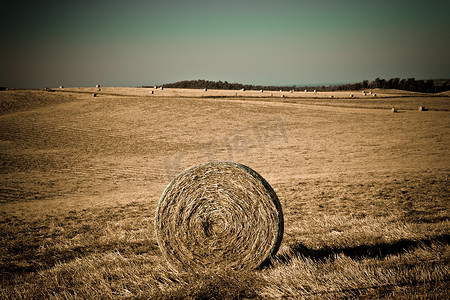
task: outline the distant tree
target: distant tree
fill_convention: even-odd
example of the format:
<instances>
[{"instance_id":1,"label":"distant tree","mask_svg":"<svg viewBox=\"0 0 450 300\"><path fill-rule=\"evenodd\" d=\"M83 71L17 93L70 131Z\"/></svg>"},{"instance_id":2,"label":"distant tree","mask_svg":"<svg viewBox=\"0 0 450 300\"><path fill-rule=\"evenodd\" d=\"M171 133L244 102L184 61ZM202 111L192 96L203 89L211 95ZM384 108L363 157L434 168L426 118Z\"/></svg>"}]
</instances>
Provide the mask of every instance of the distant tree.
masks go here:
<instances>
[{"instance_id":1,"label":"distant tree","mask_svg":"<svg viewBox=\"0 0 450 300\"><path fill-rule=\"evenodd\" d=\"M406 83L407 85L407 90L412 91L416 91L417 89L417 83L415 79L416 78L408 78Z\"/></svg>"},{"instance_id":2,"label":"distant tree","mask_svg":"<svg viewBox=\"0 0 450 300\"><path fill-rule=\"evenodd\" d=\"M381 80L378 76L372 83L371 86L372 84L372 88L381 88Z\"/></svg>"},{"instance_id":3,"label":"distant tree","mask_svg":"<svg viewBox=\"0 0 450 300\"><path fill-rule=\"evenodd\" d=\"M362 83L362 87L363 89L367 89L369 85L369 84L368 80L363 80Z\"/></svg>"},{"instance_id":4,"label":"distant tree","mask_svg":"<svg viewBox=\"0 0 450 300\"><path fill-rule=\"evenodd\" d=\"M393 78L392 78L388 80L386 84L388 89L392 89L396 88L394 86Z\"/></svg>"},{"instance_id":5,"label":"distant tree","mask_svg":"<svg viewBox=\"0 0 450 300\"><path fill-rule=\"evenodd\" d=\"M399 89L403 90L407 90L407 83L406 79L401 79L400 83L399 84Z\"/></svg>"},{"instance_id":6,"label":"distant tree","mask_svg":"<svg viewBox=\"0 0 450 300\"><path fill-rule=\"evenodd\" d=\"M394 78L393 81L393 89L399 89L400 82L400 78Z\"/></svg>"},{"instance_id":7,"label":"distant tree","mask_svg":"<svg viewBox=\"0 0 450 300\"><path fill-rule=\"evenodd\" d=\"M425 83L425 87L426 91L424 91L430 93L435 92L434 84L433 80L426 80Z\"/></svg>"}]
</instances>

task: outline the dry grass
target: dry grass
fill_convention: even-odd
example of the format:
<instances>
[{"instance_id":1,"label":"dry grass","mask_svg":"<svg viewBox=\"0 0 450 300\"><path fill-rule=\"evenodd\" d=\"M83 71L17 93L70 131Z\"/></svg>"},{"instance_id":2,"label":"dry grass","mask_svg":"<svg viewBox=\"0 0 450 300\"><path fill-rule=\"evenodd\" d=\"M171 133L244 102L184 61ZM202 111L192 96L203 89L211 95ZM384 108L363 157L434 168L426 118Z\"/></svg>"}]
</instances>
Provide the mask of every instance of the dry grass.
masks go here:
<instances>
[{"instance_id":1,"label":"dry grass","mask_svg":"<svg viewBox=\"0 0 450 300\"><path fill-rule=\"evenodd\" d=\"M364 102L365 109L358 108L341 99L305 99L272 99L163 97L138 95L139 89L116 89L107 96L108 88L102 88L99 97L93 98L90 91L0 91L2 107L0 119L0 283L0 299L43 299L102 298L221 299L270 297L314 298L449 298L450 260L449 129L448 98L424 98L420 95L398 95L400 114L393 114L379 102ZM282 204L285 217L285 234L279 253L269 266L251 271L206 271L193 274L170 270L159 249L154 234L154 216L159 197L167 184L167 158L177 172L210 158L221 160L232 159L254 168L272 185ZM415 103L423 101L433 110L419 113Z\"/></svg>"}]
</instances>

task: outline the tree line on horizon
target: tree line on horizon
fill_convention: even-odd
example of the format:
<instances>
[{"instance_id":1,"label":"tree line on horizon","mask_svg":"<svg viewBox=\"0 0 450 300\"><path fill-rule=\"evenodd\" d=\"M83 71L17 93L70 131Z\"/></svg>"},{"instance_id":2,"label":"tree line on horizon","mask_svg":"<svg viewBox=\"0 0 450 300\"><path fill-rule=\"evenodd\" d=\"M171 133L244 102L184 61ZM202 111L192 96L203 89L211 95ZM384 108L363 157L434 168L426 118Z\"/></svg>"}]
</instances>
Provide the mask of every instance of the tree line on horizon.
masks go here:
<instances>
[{"instance_id":1,"label":"tree line on horizon","mask_svg":"<svg viewBox=\"0 0 450 300\"><path fill-rule=\"evenodd\" d=\"M163 84L162 87L167 88L203 89L236 90L288 90L301 91L305 90L328 91L358 90L371 89L394 89L418 92L431 93L436 93L446 91L450 89L450 86L447 80L417 80L414 78L403 79L397 78L392 78L388 80L377 78L373 81L363 80L362 82L347 84L312 86L299 86L295 85L291 86L271 86L255 85L235 83L230 83L226 81L212 81L200 79L198 80L186 80L173 83ZM146 88L150 86L142 86Z\"/></svg>"}]
</instances>

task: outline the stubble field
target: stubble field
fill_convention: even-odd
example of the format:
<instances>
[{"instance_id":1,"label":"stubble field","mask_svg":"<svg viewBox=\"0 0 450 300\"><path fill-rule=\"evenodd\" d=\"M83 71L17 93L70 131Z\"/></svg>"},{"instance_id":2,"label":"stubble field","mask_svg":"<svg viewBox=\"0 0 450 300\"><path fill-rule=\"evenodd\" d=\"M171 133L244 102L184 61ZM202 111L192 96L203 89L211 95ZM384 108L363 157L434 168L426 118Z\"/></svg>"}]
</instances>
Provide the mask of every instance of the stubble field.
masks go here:
<instances>
[{"instance_id":1,"label":"stubble field","mask_svg":"<svg viewBox=\"0 0 450 300\"><path fill-rule=\"evenodd\" d=\"M446 94L432 95L376 90L377 97L365 96L360 91L327 93L299 92L216 91L106 87L99 92L93 88L70 88L54 90L8 90L0 92L0 298L55 298L137 298L141 299L214 298L332 298L449 297L450 261L450 197L449 193L450 157L450 97ZM250 271L230 271L191 274L181 273L170 269L161 255L154 234L154 216L159 197L172 178L187 167L210 160L232 160L251 167L269 182L279 197L285 217L285 234L280 250L270 266ZM428 111L418 111L419 106L426 107ZM399 113L390 112L394 105Z\"/></svg>"}]
</instances>

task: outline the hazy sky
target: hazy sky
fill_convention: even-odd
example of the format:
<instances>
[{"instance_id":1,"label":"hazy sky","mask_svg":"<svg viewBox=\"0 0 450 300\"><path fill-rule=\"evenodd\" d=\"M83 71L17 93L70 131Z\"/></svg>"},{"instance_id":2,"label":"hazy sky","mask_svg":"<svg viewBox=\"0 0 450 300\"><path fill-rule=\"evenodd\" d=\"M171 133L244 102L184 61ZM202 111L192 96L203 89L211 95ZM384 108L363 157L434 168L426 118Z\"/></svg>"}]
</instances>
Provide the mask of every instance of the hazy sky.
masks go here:
<instances>
[{"instance_id":1,"label":"hazy sky","mask_svg":"<svg viewBox=\"0 0 450 300\"><path fill-rule=\"evenodd\" d=\"M293 0L226 0L94 1L25 1L15 0L1 6L0 75L0 86L22 87L92 86L98 83L104 86L135 86L159 84L192 79L218 80L251 84L299 84L343 83L394 77L423 79L450 78L450 1L357 0L315 0L311 1Z\"/></svg>"}]
</instances>

